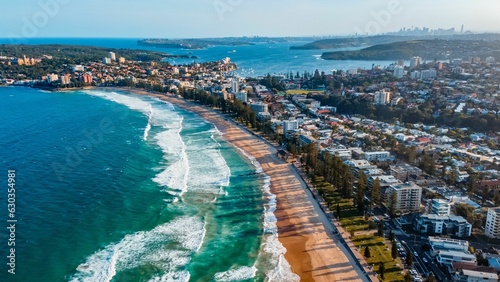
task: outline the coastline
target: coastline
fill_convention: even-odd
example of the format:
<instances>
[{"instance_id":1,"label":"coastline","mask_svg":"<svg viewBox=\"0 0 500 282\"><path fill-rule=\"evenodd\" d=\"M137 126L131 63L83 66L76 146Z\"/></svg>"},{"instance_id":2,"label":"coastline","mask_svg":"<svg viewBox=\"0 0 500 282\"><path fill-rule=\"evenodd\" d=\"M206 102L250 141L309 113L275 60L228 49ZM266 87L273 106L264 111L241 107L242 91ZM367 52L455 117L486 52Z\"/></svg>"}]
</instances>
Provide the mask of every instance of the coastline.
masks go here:
<instances>
[{"instance_id":1,"label":"coastline","mask_svg":"<svg viewBox=\"0 0 500 282\"><path fill-rule=\"evenodd\" d=\"M170 95L148 92L144 90L131 88L102 88L103 90L122 91L134 94L155 97L173 104L181 108L197 114L215 125L222 134L224 139L247 154L255 158L262 168L264 173L271 178L271 191L276 197L277 206L274 214L277 218L278 240L286 250L284 256L290 265L292 272L298 275L301 281L363 281L347 257L338 246L339 242L335 240L332 234L327 232L310 196L306 192L306 186L297 173L293 170L292 165L284 162L277 157L277 150L218 113L197 104Z\"/></svg>"}]
</instances>

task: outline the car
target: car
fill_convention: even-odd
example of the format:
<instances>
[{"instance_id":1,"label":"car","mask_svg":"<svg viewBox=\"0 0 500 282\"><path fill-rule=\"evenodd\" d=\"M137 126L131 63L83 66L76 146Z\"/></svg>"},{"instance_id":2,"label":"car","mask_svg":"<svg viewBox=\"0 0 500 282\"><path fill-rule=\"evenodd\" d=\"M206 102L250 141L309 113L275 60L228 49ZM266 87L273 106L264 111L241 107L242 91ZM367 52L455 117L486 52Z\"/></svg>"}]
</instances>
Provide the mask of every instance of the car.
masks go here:
<instances>
[{"instance_id":1,"label":"car","mask_svg":"<svg viewBox=\"0 0 500 282\"><path fill-rule=\"evenodd\" d=\"M428 260L426 258L422 258L422 259L424 263L428 263Z\"/></svg>"},{"instance_id":2,"label":"car","mask_svg":"<svg viewBox=\"0 0 500 282\"><path fill-rule=\"evenodd\" d=\"M415 250L413 253L415 257L418 257L418 254Z\"/></svg>"}]
</instances>

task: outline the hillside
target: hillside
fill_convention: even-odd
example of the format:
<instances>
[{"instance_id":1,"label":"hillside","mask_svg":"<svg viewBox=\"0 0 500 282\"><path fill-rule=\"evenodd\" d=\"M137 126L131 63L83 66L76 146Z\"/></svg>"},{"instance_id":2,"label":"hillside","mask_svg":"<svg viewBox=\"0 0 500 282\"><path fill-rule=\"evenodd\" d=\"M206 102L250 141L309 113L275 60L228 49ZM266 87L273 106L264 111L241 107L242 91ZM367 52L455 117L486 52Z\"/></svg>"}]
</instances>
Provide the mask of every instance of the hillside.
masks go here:
<instances>
[{"instance_id":1,"label":"hillside","mask_svg":"<svg viewBox=\"0 0 500 282\"><path fill-rule=\"evenodd\" d=\"M28 57L39 57L43 55L53 56L56 59L63 59L69 62L80 63L91 61L99 61L108 55L108 52L115 52L118 57L123 57L128 60L141 61L159 61L167 57L173 57L165 53L141 50L121 49L106 48L86 46L59 45L55 44L41 45L16 45L2 44L0 47L0 53L6 56L17 57L21 57L25 55ZM186 55L176 56L174 57L187 57Z\"/></svg>"},{"instance_id":2,"label":"hillside","mask_svg":"<svg viewBox=\"0 0 500 282\"><path fill-rule=\"evenodd\" d=\"M376 45L356 51L344 51L326 52L322 54L322 58L326 60L391 60L408 59L414 56L419 56L428 60L439 59L468 58L478 56L483 58L489 56L500 58L500 40L493 41L475 40L414 40L412 41L407 41Z\"/></svg>"}]
</instances>

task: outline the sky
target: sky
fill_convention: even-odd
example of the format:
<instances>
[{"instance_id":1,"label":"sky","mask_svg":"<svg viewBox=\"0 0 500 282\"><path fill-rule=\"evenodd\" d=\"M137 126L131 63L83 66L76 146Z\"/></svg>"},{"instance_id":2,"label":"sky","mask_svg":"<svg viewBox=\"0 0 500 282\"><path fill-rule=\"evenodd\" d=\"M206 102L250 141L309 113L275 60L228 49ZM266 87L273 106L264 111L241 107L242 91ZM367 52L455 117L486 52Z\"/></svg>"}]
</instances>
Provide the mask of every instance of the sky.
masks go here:
<instances>
[{"instance_id":1,"label":"sky","mask_svg":"<svg viewBox=\"0 0 500 282\"><path fill-rule=\"evenodd\" d=\"M500 32L500 1L496 0L355 0L229 0L79 0L25 0L4 2L0 22L0 38L22 37L26 38L39 37L106 37L129 38L195 38L241 36L314 36L372 34L396 31L404 27L455 28L459 31L463 24L465 29L475 32Z\"/></svg>"}]
</instances>

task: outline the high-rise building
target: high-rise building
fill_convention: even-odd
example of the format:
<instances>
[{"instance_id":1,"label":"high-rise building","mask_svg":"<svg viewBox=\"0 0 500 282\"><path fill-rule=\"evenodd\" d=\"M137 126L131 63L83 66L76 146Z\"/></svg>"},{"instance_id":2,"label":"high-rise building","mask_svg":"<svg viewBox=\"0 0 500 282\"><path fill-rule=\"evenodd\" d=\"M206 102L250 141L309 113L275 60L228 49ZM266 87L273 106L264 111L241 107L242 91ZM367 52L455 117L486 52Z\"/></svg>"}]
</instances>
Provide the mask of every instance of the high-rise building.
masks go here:
<instances>
[{"instance_id":1,"label":"high-rise building","mask_svg":"<svg viewBox=\"0 0 500 282\"><path fill-rule=\"evenodd\" d=\"M84 75L82 76L84 84L91 84L93 80L92 78L92 74L88 73L84 73L86 74L82 74Z\"/></svg>"},{"instance_id":2,"label":"high-rise building","mask_svg":"<svg viewBox=\"0 0 500 282\"><path fill-rule=\"evenodd\" d=\"M108 59L109 57L112 61L116 61L116 54L113 52L109 52L108 55Z\"/></svg>"},{"instance_id":3,"label":"high-rise building","mask_svg":"<svg viewBox=\"0 0 500 282\"><path fill-rule=\"evenodd\" d=\"M401 213L419 211L420 207L420 203L422 195L422 188L414 183L412 182L407 182L405 183L397 184L389 186L386 192L387 194L387 206L390 207L394 205L396 212L403 212ZM391 203L394 198L395 203Z\"/></svg>"},{"instance_id":4,"label":"high-rise building","mask_svg":"<svg viewBox=\"0 0 500 282\"><path fill-rule=\"evenodd\" d=\"M383 90L381 91L379 91L375 92L374 97L374 104L379 105L385 105L389 103L391 98L391 96L390 92L387 92Z\"/></svg>"},{"instance_id":5,"label":"high-rise building","mask_svg":"<svg viewBox=\"0 0 500 282\"><path fill-rule=\"evenodd\" d=\"M66 85L70 83L70 75L68 74L64 75L63 74L60 78L60 82L62 85Z\"/></svg>"},{"instance_id":6,"label":"high-rise building","mask_svg":"<svg viewBox=\"0 0 500 282\"><path fill-rule=\"evenodd\" d=\"M402 78L404 74L404 67L400 65L398 65L394 67L394 73L393 73L396 78Z\"/></svg>"},{"instance_id":7,"label":"high-rise building","mask_svg":"<svg viewBox=\"0 0 500 282\"><path fill-rule=\"evenodd\" d=\"M243 102L247 102L248 98L247 100L247 92L243 91L240 91L236 93L235 96L236 99L241 101Z\"/></svg>"},{"instance_id":8,"label":"high-rise building","mask_svg":"<svg viewBox=\"0 0 500 282\"><path fill-rule=\"evenodd\" d=\"M118 60L120 64L124 64L126 61L127 60L123 57L119 57L119 60Z\"/></svg>"},{"instance_id":9,"label":"high-rise building","mask_svg":"<svg viewBox=\"0 0 500 282\"><path fill-rule=\"evenodd\" d=\"M485 235L490 238L500 239L500 207L496 207L498 208L492 208L488 209L486 222L485 229Z\"/></svg>"},{"instance_id":10,"label":"high-rise building","mask_svg":"<svg viewBox=\"0 0 500 282\"><path fill-rule=\"evenodd\" d=\"M419 66L422 62L422 58L418 56L414 56L416 57L412 57L410 61L410 67L415 67Z\"/></svg>"},{"instance_id":11,"label":"high-rise building","mask_svg":"<svg viewBox=\"0 0 500 282\"><path fill-rule=\"evenodd\" d=\"M102 63L105 64L110 64L112 62L111 58L107 57L105 57L104 59L103 57Z\"/></svg>"},{"instance_id":12,"label":"high-rise building","mask_svg":"<svg viewBox=\"0 0 500 282\"><path fill-rule=\"evenodd\" d=\"M56 74L50 74L48 75L47 76L47 82L51 83L53 82L57 82L59 80L59 76Z\"/></svg>"},{"instance_id":13,"label":"high-rise building","mask_svg":"<svg viewBox=\"0 0 500 282\"><path fill-rule=\"evenodd\" d=\"M233 78L233 80L231 82L231 91L232 93L236 93L239 92L239 82L237 78Z\"/></svg>"}]
</instances>

